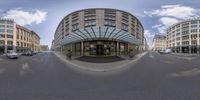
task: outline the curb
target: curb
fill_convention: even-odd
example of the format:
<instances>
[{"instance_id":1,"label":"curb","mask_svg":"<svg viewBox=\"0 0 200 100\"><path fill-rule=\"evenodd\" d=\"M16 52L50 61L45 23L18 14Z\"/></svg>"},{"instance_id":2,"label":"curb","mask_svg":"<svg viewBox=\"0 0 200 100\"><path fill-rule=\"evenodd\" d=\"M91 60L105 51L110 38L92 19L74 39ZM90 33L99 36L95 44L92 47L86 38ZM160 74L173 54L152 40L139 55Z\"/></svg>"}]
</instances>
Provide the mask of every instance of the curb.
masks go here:
<instances>
[{"instance_id":1,"label":"curb","mask_svg":"<svg viewBox=\"0 0 200 100\"><path fill-rule=\"evenodd\" d=\"M133 60L128 63L124 64L120 66L117 66L113 68L105 69L94 69L88 68L84 66L80 66L65 59L55 52L52 53L54 54L60 59L66 63L76 67L77 68L85 71L94 72L105 72L117 70L125 67L128 66L128 65L133 63L137 61L149 52L146 52L148 51L141 53L137 55L133 58Z\"/></svg>"}]
</instances>

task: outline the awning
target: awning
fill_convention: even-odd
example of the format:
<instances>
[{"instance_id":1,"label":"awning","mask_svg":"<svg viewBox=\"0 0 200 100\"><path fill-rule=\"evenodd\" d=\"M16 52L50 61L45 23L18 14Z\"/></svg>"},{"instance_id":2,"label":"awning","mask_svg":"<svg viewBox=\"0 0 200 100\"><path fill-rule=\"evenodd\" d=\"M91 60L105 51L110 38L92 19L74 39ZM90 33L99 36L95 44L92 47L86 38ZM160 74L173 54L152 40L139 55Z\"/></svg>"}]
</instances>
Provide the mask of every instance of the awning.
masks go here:
<instances>
[{"instance_id":1,"label":"awning","mask_svg":"<svg viewBox=\"0 0 200 100\"><path fill-rule=\"evenodd\" d=\"M142 41L138 39L129 33L123 30L120 30L113 27L107 27L103 26L99 27L94 26L96 27L89 27L84 29L80 29L64 37L64 39L62 39L61 44L62 45L69 44L75 42L83 41L94 40L110 40L126 42L131 44L140 45L142 44Z\"/></svg>"}]
</instances>

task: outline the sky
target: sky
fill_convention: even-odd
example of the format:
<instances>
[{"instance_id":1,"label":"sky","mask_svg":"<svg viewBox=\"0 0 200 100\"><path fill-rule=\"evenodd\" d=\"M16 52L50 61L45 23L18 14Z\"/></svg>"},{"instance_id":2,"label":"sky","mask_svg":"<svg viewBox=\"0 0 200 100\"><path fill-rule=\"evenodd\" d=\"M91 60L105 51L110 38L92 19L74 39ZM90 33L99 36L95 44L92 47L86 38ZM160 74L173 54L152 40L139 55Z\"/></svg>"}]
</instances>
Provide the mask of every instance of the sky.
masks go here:
<instances>
[{"instance_id":1,"label":"sky","mask_svg":"<svg viewBox=\"0 0 200 100\"><path fill-rule=\"evenodd\" d=\"M70 13L80 9L93 8L112 8L122 10L129 12L138 18L142 24L144 28L144 33L150 47L152 44L152 40L155 34L165 35L165 29L170 26L178 22L190 19L200 18L200 0L0 0L0 18L14 19L17 24L24 26L38 33L41 38L41 45L47 45L51 46L51 43L53 39L55 31L58 25L63 18Z\"/></svg>"}]
</instances>

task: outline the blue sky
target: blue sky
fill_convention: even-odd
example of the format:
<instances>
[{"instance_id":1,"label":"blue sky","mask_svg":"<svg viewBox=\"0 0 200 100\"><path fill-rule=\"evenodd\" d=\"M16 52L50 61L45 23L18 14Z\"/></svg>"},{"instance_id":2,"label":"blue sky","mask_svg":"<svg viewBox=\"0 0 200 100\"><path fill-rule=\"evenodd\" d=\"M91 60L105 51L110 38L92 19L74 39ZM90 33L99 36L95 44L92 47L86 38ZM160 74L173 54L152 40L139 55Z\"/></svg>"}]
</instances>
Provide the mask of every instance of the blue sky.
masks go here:
<instances>
[{"instance_id":1,"label":"blue sky","mask_svg":"<svg viewBox=\"0 0 200 100\"><path fill-rule=\"evenodd\" d=\"M200 14L200 5L199 7L200 1L198 0L0 0L0 18L8 18L15 19L17 23L26 27L33 30L39 34L41 38L41 44L46 44L50 46L57 26L64 16L65 16L71 12L82 9L87 8L111 8L118 9L130 12L134 15L140 20L144 27L145 31L145 36L147 39L149 44L151 45L152 39L155 34L165 34L164 30L171 25L180 21L189 19L194 18L199 18Z\"/></svg>"}]
</instances>

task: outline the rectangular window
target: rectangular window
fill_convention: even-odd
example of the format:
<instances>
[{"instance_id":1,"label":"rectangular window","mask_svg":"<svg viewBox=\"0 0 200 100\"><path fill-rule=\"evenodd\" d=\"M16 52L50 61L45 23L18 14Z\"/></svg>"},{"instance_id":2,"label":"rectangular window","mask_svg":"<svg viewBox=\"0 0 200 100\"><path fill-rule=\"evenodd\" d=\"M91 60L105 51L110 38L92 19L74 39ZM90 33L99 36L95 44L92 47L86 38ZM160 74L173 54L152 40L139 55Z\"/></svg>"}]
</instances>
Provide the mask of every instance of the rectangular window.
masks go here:
<instances>
[{"instance_id":1,"label":"rectangular window","mask_svg":"<svg viewBox=\"0 0 200 100\"><path fill-rule=\"evenodd\" d=\"M122 23L121 27L122 29L123 30L128 31L128 25Z\"/></svg>"},{"instance_id":2,"label":"rectangular window","mask_svg":"<svg viewBox=\"0 0 200 100\"><path fill-rule=\"evenodd\" d=\"M115 27L116 23L115 25L115 21L109 20L105 20L105 21L104 25L107 26L111 26Z\"/></svg>"},{"instance_id":3,"label":"rectangular window","mask_svg":"<svg viewBox=\"0 0 200 100\"><path fill-rule=\"evenodd\" d=\"M13 26L9 25L8 24L7 28L12 29L13 29Z\"/></svg>"},{"instance_id":4,"label":"rectangular window","mask_svg":"<svg viewBox=\"0 0 200 100\"><path fill-rule=\"evenodd\" d=\"M5 32L5 29L0 29L0 32L3 33Z\"/></svg>"},{"instance_id":5,"label":"rectangular window","mask_svg":"<svg viewBox=\"0 0 200 100\"><path fill-rule=\"evenodd\" d=\"M7 21L7 24L13 24L13 21Z\"/></svg>"},{"instance_id":6,"label":"rectangular window","mask_svg":"<svg viewBox=\"0 0 200 100\"><path fill-rule=\"evenodd\" d=\"M11 35L7 34L7 38L8 38L12 39L13 37L13 35Z\"/></svg>"},{"instance_id":7,"label":"rectangular window","mask_svg":"<svg viewBox=\"0 0 200 100\"><path fill-rule=\"evenodd\" d=\"M191 21L191 24L198 24L198 21Z\"/></svg>"},{"instance_id":8,"label":"rectangular window","mask_svg":"<svg viewBox=\"0 0 200 100\"><path fill-rule=\"evenodd\" d=\"M4 20L0 20L0 24L5 24L5 21Z\"/></svg>"},{"instance_id":9,"label":"rectangular window","mask_svg":"<svg viewBox=\"0 0 200 100\"><path fill-rule=\"evenodd\" d=\"M5 34L0 34L0 38L5 38Z\"/></svg>"},{"instance_id":10,"label":"rectangular window","mask_svg":"<svg viewBox=\"0 0 200 100\"><path fill-rule=\"evenodd\" d=\"M72 25L72 31L74 31L78 29L78 24L79 26L78 22L77 24Z\"/></svg>"},{"instance_id":11,"label":"rectangular window","mask_svg":"<svg viewBox=\"0 0 200 100\"><path fill-rule=\"evenodd\" d=\"M0 45L5 45L5 41L4 40L0 40Z\"/></svg>"},{"instance_id":12,"label":"rectangular window","mask_svg":"<svg viewBox=\"0 0 200 100\"><path fill-rule=\"evenodd\" d=\"M13 45L13 41L7 41L7 45L12 46Z\"/></svg>"},{"instance_id":13,"label":"rectangular window","mask_svg":"<svg viewBox=\"0 0 200 100\"><path fill-rule=\"evenodd\" d=\"M5 29L5 25L0 25L0 29Z\"/></svg>"},{"instance_id":14,"label":"rectangular window","mask_svg":"<svg viewBox=\"0 0 200 100\"><path fill-rule=\"evenodd\" d=\"M85 21L85 27L91 26L95 26L96 24L96 20L87 20L89 21Z\"/></svg>"},{"instance_id":15,"label":"rectangular window","mask_svg":"<svg viewBox=\"0 0 200 100\"><path fill-rule=\"evenodd\" d=\"M197 39L197 34L192 34L191 37L191 39Z\"/></svg>"},{"instance_id":16,"label":"rectangular window","mask_svg":"<svg viewBox=\"0 0 200 100\"><path fill-rule=\"evenodd\" d=\"M193 29L192 28L191 33L195 33L199 30L196 29Z\"/></svg>"},{"instance_id":17,"label":"rectangular window","mask_svg":"<svg viewBox=\"0 0 200 100\"><path fill-rule=\"evenodd\" d=\"M13 33L13 30L7 30L7 33Z\"/></svg>"}]
</instances>

